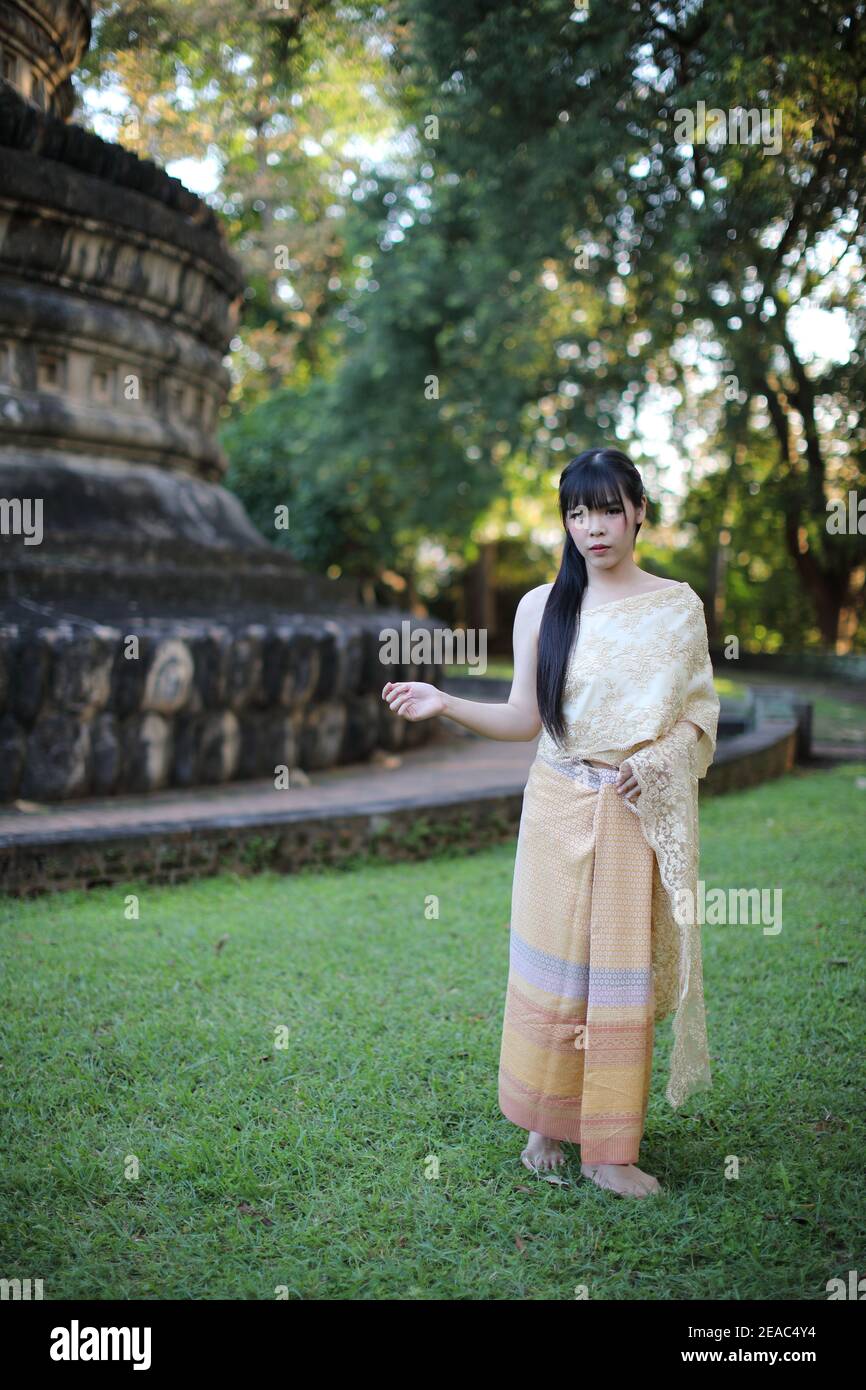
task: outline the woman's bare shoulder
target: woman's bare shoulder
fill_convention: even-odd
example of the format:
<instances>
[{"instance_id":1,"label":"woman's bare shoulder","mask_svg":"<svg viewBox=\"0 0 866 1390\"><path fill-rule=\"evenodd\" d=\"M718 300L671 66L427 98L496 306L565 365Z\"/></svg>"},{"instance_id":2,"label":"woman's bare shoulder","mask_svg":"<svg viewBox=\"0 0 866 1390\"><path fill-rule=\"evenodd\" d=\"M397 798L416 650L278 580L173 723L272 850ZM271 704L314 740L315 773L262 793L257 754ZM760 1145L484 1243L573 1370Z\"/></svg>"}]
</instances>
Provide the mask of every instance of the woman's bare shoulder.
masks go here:
<instances>
[{"instance_id":1,"label":"woman's bare shoulder","mask_svg":"<svg viewBox=\"0 0 866 1390\"><path fill-rule=\"evenodd\" d=\"M515 623L521 626L526 625L527 631L533 631L537 635L539 630L547 599L553 586L552 582L537 586L525 593L518 603L515 618Z\"/></svg>"},{"instance_id":2,"label":"woman's bare shoulder","mask_svg":"<svg viewBox=\"0 0 866 1390\"><path fill-rule=\"evenodd\" d=\"M525 593L521 599L519 606L529 610L534 609L543 610L553 586L553 582L539 585Z\"/></svg>"}]
</instances>

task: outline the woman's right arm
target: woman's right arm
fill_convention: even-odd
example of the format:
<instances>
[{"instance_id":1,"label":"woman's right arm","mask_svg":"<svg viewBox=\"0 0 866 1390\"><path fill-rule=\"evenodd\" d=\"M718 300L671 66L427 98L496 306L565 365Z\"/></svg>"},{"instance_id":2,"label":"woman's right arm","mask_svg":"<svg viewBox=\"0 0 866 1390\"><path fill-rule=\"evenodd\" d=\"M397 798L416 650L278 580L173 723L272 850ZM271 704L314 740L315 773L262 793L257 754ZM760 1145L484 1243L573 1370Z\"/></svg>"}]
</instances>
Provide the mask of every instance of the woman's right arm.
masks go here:
<instances>
[{"instance_id":1,"label":"woman's right arm","mask_svg":"<svg viewBox=\"0 0 866 1390\"><path fill-rule=\"evenodd\" d=\"M486 703L468 700L439 690L434 686L419 682L387 683L382 693L393 711L413 721L443 715L477 734L501 741L529 741L537 736L541 728L536 695L537 634L550 585L544 585L524 595L516 610L513 632L514 675L510 694L507 703Z\"/></svg>"}]
</instances>

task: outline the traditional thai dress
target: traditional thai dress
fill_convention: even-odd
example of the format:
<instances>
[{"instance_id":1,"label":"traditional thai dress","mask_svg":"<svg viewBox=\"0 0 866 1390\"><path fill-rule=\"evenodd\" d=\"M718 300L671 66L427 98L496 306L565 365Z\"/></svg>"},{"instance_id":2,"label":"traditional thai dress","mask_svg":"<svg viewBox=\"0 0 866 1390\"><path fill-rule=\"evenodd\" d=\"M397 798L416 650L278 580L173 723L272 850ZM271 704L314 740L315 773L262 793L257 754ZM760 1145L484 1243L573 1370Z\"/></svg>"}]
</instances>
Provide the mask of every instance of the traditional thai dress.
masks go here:
<instances>
[{"instance_id":1,"label":"traditional thai dress","mask_svg":"<svg viewBox=\"0 0 866 1390\"><path fill-rule=\"evenodd\" d=\"M698 783L714 759L720 703L713 684L702 601L686 582L601 604L581 614L567 669L562 705L567 737L559 744L543 729L525 788L513 878L509 968L499 1068L499 1103L502 1114L522 1128L580 1144L582 1162L636 1162L647 1114L655 1022L673 1013L673 1043L666 1097L675 1109L695 1090L711 1086L702 983L700 928L695 909L699 854ZM618 765L628 758L641 791L633 802L614 790ZM685 719L704 730L697 742ZM589 767L587 760L610 763L610 768Z\"/></svg>"}]
</instances>

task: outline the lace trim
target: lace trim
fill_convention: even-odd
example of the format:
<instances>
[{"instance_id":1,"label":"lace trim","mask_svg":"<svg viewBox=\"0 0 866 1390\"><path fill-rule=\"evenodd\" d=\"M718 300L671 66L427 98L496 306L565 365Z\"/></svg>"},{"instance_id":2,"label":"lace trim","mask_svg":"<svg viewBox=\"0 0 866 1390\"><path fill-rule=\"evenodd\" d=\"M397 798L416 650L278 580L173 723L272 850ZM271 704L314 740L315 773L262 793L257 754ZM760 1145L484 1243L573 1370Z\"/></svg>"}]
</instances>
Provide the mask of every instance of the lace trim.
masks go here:
<instances>
[{"instance_id":1,"label":"lace trim","mask_svg":"<svg viewBox=\"0 0 866 1390\"><path fill-rule=\"evenodd\" d=\"M659 892L654 884L654 916L653 967L656 992L656 1018L664 1018L674 1009L672 1054L666 1097L676 1109L696 1090L712 1087L703 988L700 924L694 921L692 907L696 901L699 855L698 781L711 763L715 748L716 723L710 718L710 727L696 743L694 732L681 719L669 732L628 758L640 789L637 807L645 836L656 854Z\"/></svg>"}]
</instances>

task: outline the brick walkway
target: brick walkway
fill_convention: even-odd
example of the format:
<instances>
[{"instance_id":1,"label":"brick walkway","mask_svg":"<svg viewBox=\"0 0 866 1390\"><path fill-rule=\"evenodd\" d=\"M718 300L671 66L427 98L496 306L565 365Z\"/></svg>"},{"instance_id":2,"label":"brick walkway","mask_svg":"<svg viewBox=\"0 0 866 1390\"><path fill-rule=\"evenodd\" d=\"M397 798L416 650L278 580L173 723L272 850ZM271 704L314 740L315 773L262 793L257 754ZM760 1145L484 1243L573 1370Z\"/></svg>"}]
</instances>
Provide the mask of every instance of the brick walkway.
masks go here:
<instances>
[{"instance_id":1,"label":"brick walkway","mask_svg":"<svg viewBox=\"0 0 866 1390\"><path fill-rule=\"evenodd\" d=\"M20 803L0 813L0 894L27 896L46 892L140 882L173 883L222 872L250 873L266 868L282 873L372 856L385 859L420 858L459 847L467 851L517 839L526 781L537 744L489 740L440 730L427 745L395 755L381 755L365 764L307 773L288 789L276 789L271 780L38 806ZM797 724L789 718L726 741L719 747L707 792L721 792L783 774L794 765ZM814 746L813 767L858 758L850 747Z\"/></svg>"},{"instance_id":2,"label":"brick walkway","mask_svg":"<svg viewBox=\"0 0 866 1390\"><path fill-rule=\"evenodd\" d=\"M311 785L278 790L270 780L237 782L216 786L110 798L93 798L22 809L13 806L0 812L0 848L101 836L153 833L181 826L190 829L274 824L302 820L324 812L339 815L406 809L446 804L467 796L522 794L538 742L507 742L441 733L427 745L392 756L394 767L375 762L306 773ZM864 759L864 750L850 745L815 742L812 747L815 765Z\"/></svg>"},{"instance_id":3,"label":"brick walkway","mask_svg":"<svg viewBox=\"0 0 866 1390\"><path fill-rule=\"evenodd\" d=\"M406 809L452 802L465 795L475 797L489 793L522 794L537 743L496 741L443 734L427 745L395 755L396 767L375 762L306 773L311 785L277 790L272 780L231 783L213 787L67 802L25 810L10 809L0 812L0 847L109 835L154 833L175 827L194 829L288 822L326 811L335 815Z\"/></svg>"}]
</instances>

